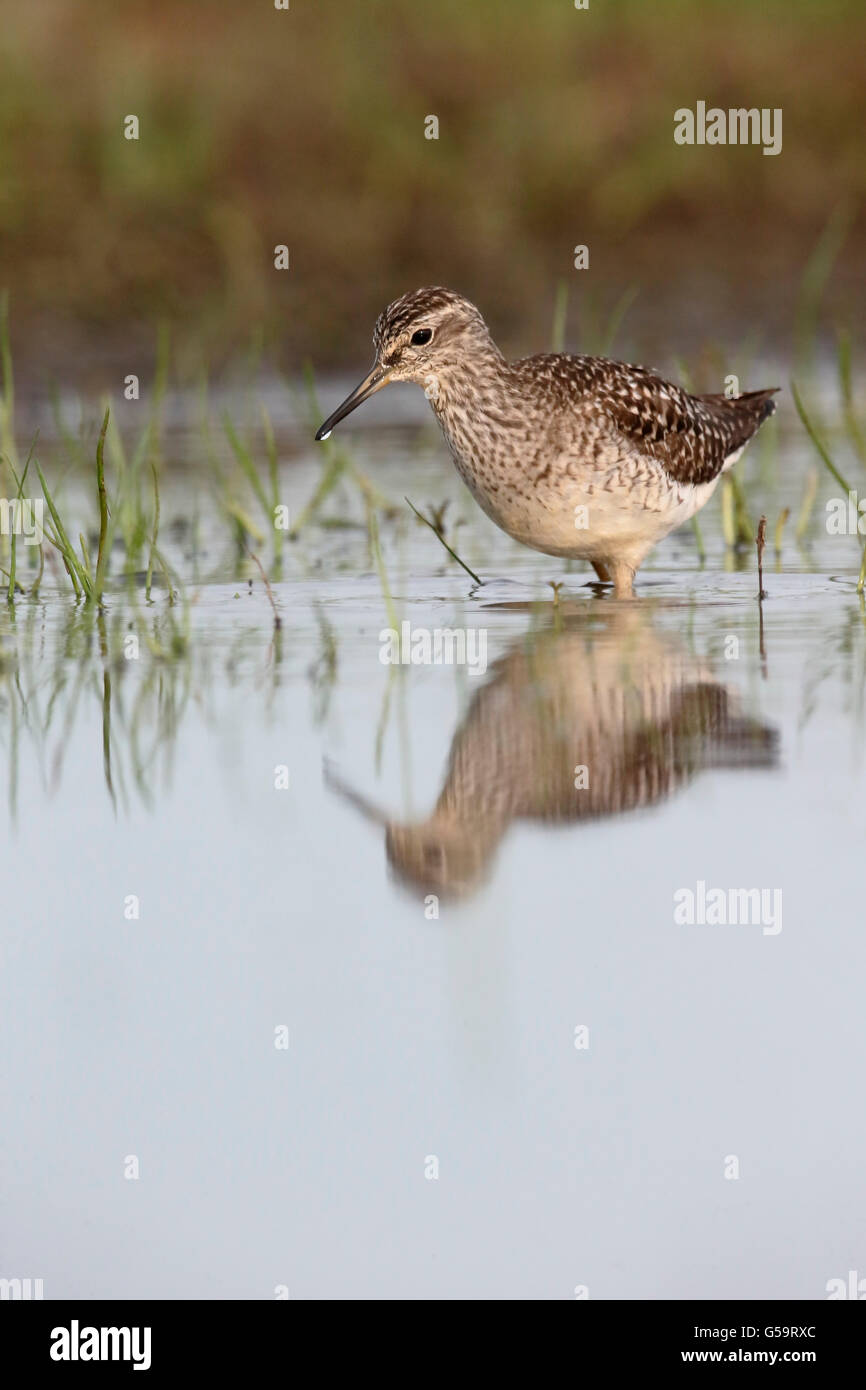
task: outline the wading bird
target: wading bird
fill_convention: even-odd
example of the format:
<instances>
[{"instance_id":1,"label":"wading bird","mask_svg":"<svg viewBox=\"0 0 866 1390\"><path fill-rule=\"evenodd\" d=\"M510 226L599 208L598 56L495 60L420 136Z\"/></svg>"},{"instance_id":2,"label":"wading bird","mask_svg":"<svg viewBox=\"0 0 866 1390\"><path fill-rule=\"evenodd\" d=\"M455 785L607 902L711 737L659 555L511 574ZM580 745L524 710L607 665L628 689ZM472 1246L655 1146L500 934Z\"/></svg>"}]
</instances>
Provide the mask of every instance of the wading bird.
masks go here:
<instances>
[{"instance_id":1,"label":"wading bird","mask_svg":"<svg viewBox=\"0 0 866 1390\"><path fill-rule=\"evenodd\" d=\"M547 554L589 560L601 581L612 582L617 597L632 597L634 575L653 546L707 503L724 471L734 463L774 407L775 388L729 397L723 394L692 395L643 368L585 355L545 354L508 362L497 348L479 311L458 293L438 287L408 293L384 309L375 326L375 364L361 383L321 426L315 439L326 439L335 425L368 398L390 382L405 381L422 385L440 424L460 475L486 514L514 539Z\"/></svg>"}]
</instances>

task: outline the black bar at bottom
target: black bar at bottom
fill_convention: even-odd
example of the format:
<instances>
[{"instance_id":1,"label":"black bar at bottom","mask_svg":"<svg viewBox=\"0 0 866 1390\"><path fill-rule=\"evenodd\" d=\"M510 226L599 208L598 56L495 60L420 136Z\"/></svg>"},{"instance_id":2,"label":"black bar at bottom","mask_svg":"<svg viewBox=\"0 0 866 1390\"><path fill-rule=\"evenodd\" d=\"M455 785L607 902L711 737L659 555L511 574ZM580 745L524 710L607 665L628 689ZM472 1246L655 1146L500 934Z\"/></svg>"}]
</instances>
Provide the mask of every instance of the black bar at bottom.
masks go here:
<instances>
[{"instance_id":1,"label":"black bar at bottom","mask_svg":"<svg viewBox=\"0 0 866 1390\"><path fill-rule=\"evenodd\" d=\"M155 1379L187 1371L220 1376L282 1361L291 1372L293 1346L298 1352L316 1326L309 1302L101 1301L63 1301L2 1303L0 1312L5 1363L17 1362L22 1372L98 1376L101 1370ZM858 1364L866 1329L863 1303L743 1301L739 1302L575 1301L564 1318L550 1316L550 1325L580 1339L570 1345L583 1365L590 1356L600 1368L656 1371L703 1366L810 1366L823 1374ZM447 1341L447 1313L434 1332L427 1313L417 1333L411 1333L411 1313L405 1308L391 1338L385 1327L376 1331L378 1363L387 1365L412 1334L423 1338L424 1375L429 1378L432 1360L439 1356L453 1375L455 1351ZM365 1334L357 1343L346 1325L347 1304L340 1304L338 1345L354 1347L359 1369L369 1355L371 1325L357 1329ZM332 1362L334 1341L319 1342L319 1355ZM482 1336L476 1351L486 1359L495 1347ZM501 1343L503 1352L513 1344L510 1336Z\"/></svg>"}]
</instances>

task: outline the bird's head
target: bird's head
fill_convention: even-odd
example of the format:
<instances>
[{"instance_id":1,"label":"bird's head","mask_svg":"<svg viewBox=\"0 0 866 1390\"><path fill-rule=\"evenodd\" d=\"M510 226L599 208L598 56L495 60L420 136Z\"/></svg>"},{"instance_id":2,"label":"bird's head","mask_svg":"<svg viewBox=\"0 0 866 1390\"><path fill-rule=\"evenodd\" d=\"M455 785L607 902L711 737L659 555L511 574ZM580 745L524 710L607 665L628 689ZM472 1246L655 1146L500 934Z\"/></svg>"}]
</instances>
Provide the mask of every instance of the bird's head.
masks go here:
<instances>
[{"instance_id":1,"label":"bird's head","mask_svg":"<svg viewBox=\"0 0 866 1390\"><path fill-rule=\"evenodd\" d=\"M483 881L490 867L494 848L502 833L502 825L481 819L477 824L453 823L435 812L428 821L414 824L389 823L386 833L386 852L389 864L404 887L444 896L448 900L455 901L471 895Z\"/></svg>"},{"instance_id":2,"label":"bird's head","mask_svg":"<svg viewBox=\"0 0 866 1390\"><path fill-rule=\"evenodd\" d=\"M421 385L434 405L444 376L484 352L498 354L480 312L467 300L452 290L434 287L411 292L394 301L379 315L374 332L375 362L367 376L322 425L316 435L317 440L326 439L335 425L371 396L391 382L406 381Z\"/></svg>"}]
</instances>

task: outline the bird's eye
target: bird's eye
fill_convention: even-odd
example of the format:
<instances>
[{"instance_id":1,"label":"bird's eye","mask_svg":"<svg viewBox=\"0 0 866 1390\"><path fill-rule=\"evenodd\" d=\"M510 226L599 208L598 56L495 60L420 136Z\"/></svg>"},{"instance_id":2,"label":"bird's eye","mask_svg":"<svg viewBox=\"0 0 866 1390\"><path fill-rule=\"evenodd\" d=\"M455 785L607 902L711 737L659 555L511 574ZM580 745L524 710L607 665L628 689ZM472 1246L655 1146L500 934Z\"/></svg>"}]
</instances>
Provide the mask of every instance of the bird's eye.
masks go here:
<instances>
[{"instance_id":1,"label":"bird's eye","mask_svg":"<svg viewBox=\"0 0 866 1390\"><path fill-rule=\"evenodd\" d=\"M412 335L411 340L412 345L425 345L432 339L432 330L428 328L417 329Z\"/></svg>"}]
</instances>

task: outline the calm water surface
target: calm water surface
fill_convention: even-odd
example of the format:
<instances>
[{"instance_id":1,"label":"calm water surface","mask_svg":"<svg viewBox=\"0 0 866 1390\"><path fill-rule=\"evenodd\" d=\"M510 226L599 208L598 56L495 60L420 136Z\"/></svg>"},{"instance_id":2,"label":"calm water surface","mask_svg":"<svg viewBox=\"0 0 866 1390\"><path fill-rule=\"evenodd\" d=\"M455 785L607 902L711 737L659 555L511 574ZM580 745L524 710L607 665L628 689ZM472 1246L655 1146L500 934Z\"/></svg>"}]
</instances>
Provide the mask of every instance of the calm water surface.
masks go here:
<instances>
[{"instance_id":1,"label":"calm water surface","mask_svg":"<svg viewBox=\"0 0 866 1390\"><path fill-rule=\"evenodd\" d=\"M382 664L380 634L391 620L356 497L325 510L356 525L305 529L273 583L280 633L255 566L233 567L226 533L194 473L168 474L163 503L171 554L187 580L185 604L112 594L101 631L48 575L41 596L0 617L0 723L6 792L0 804L5 869L2 972L5 1073L1 1274L43 1278L46 1297L270 1297L283 1285L293 1298L572 1298L580 1285L594 1298L817 1298L866 1259L862 899L866 613L856 594L857 542L825 536L819 517L808 552L787 541L779 571L768 556L762 637L753 563L727 569L716 513L706 515L703 570L688 530L664 543L643 572L640 603L618 605L555 561L517 549L470 506L432 434L411 450L359 430L358 461L402 513L381 527L392 613L415 628L483 629L487 668ZM766 889L774 922L688 925L675 920L675 894L708 889ZM801 494L806 457L783 450L748 473L771 521ZM419 506L451 496L457 548L488 582L477 589L402 506L404 492ZM283 463L285 497L296 515L319 480L320 454ZM152 637L136 661L123 658L122 637L141 620ZM548 580L566 581L555 608Z\"/></svg>"}]
</instances>

